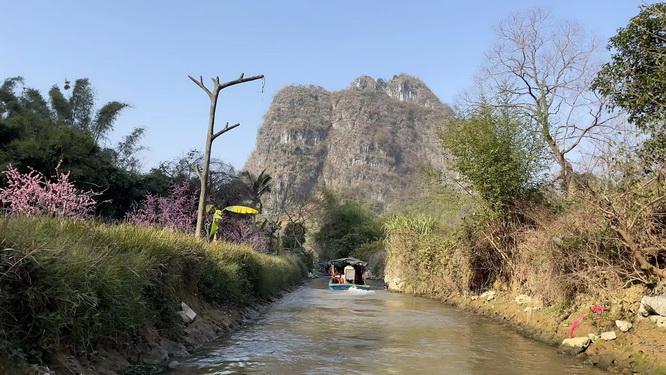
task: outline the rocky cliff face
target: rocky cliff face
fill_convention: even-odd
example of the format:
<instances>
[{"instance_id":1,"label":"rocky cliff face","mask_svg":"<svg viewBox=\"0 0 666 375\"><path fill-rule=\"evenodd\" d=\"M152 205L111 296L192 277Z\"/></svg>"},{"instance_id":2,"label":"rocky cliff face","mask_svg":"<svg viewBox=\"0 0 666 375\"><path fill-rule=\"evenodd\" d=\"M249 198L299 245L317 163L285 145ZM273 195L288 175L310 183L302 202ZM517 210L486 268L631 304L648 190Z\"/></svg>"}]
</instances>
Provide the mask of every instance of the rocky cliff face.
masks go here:
<instances>
[{"instance_id":1,"label":"rocky cliff face","mask_svg":"<svg viewBox=\"0 0 666 375\"><path fill-rule=\"evenodd\" d=\"M316 86L292 86L284 88L277 93L258 133L256 148L244 168L256 174L265 169L273 178L274 185L269 197L265 198L264 209L276 213L285 200L307 195L319 186L347 189L364 198L389 203L395 199L417 178L422 167L428 165L443 168L442 152L436 135L437 127L446 123L452 114L451 109L440 101L420 79L402 74L387 82L363 76L355 80L348 89L332 93Z\"/></svg>"}]
</instances>

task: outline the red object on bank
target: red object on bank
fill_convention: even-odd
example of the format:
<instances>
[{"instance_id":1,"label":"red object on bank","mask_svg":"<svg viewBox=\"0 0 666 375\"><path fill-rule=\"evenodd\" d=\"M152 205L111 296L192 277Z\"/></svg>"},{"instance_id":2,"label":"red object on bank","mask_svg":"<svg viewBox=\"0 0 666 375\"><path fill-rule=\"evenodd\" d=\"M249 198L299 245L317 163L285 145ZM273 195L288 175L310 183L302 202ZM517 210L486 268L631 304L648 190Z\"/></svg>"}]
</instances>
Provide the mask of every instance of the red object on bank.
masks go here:
<instances>
[{"instance_id":1,"label":"red object on bank","mask_svg":"<svg viewBox=\"0 0 666 375\"><path fill-rule=\"evenodd\" d=\"M581 316L571 324L569 338L573 338L574 330L589 313L586 313ZM608 310L607 308L600 306L596 306L596 305L591 307L592 313L600 313Z\"/></svg>"}]
</instances>

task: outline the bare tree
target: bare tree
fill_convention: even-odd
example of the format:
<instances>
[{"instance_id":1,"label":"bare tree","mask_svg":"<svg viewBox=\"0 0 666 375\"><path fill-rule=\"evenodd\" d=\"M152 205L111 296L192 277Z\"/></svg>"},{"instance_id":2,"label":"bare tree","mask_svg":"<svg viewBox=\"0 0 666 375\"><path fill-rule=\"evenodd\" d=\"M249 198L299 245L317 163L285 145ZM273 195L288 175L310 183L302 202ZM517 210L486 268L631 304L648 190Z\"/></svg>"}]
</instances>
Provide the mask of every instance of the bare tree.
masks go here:
<instances>
[{"instance_id":1,"label":"bare tree","mask_svg":"<svg viewBox=\"0 0 666 375\"><path fill-rule=\"evenodd\" d=\"M219 77L212 78L213 84L212 89L208 89L203 82L202 75L198 81L191 76L188 76L194 83L207 93L210 99L210 109L208 129L202 171L197 164L194 167L200 181L200 193L198 205L196 229L196 237L202 238L202 230L204 215L210 160L211 156L212 142L221 135L239 126L239 123L229 126L228 121L224 128L216 132L214 128L216 109L219 92L225 88L234 85L265 78L261 75L245 78L242 73L238 79L224 83L220 83Z\"/></svg>"},{"instance_id":2,"label":"bare tree","mask_svg":"<svg viewBox=\"0 0 666 375\"><path fill-rule=\"evenodd\" d=\"M604 135L617 115L606 112L604 100L589 88L599 68L596 59L599 48L594 38L585 33L578 23L568 21L556 22L547 11L538 8L527 12L514 14L499 24L497 28L498 39L494 48L487 54L480 85L483 95L487 97L497 96L511 99L508 104L497 104L511 106L523 117L525 125L541 136L552 156L561 168L561 176L566 187L571 187L573 168L568 154L578 147L587 138Z\"/></svg>"}]
</instances>

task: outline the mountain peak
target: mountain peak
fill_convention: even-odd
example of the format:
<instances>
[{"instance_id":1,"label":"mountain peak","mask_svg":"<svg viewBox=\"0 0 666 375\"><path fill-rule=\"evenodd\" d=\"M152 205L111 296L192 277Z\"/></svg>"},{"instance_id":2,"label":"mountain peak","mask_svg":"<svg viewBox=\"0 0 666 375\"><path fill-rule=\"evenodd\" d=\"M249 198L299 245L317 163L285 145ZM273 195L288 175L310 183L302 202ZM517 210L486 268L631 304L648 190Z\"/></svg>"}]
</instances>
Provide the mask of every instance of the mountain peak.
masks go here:
<instances>
[{"instance_id":1,"label":"mountain peak","mask_svg":"<svg viewBox=\"0 0 666 375\"><path fill-rule=\"evenodd\" d=\"M405 102L410 102L422 105L428 108L435 109L440 109L445 107L426 85L418 78L403 73L399 75L394 75L391 80L387 81L380 78L376 80L369 76L363 75L353 81L349 88L350 90L376 92L382 92L386 94L390 97Z\"/></svg>"}]
</instances>

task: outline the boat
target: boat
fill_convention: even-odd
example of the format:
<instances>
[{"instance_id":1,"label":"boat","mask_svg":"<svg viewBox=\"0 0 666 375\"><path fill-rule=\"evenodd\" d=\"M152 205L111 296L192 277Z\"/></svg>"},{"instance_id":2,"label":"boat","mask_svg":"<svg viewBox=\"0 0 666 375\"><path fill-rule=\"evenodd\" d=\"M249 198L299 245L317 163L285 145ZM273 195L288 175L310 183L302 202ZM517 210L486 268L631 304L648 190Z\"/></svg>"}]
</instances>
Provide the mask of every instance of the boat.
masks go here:
<instances>
[{"instance_id":1,"label":"boat","mask_svg":"<svg viewBox=\"0 0 666 375\"><path fill-rule=\"evenodd\" d=\"M331 279L329 281L329 290L346 290L350 289L369 290L370 286L365 283L364 272L368 263L355 258L342 258L338 259L332 260L330 262Z\"/></svg>"}]
</instances>

